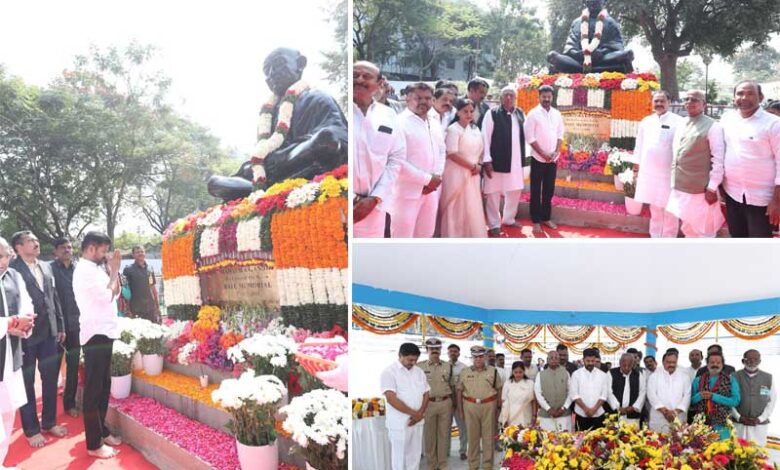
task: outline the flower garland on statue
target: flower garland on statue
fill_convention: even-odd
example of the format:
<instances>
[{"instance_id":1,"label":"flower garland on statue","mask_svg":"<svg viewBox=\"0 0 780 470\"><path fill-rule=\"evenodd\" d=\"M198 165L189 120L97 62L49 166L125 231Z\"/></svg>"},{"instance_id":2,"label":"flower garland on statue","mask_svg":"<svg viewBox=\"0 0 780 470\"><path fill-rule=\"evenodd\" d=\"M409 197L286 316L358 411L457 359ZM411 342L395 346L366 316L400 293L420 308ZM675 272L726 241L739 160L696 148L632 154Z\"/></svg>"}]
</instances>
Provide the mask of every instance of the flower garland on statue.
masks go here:
<instances>
[{"instance_id":1,"label":"flower garland on statue","mask_svg":"<svg viewBox=\"0 0 780 470\"><path fill-rule=\"evenodd\" d=\"M264 181L266 177L263 162L268 155L281 147L289 131L295 103L300 95L310 87L305 81L300 80L289 87L282 98L274 94L261 108L258 130L258 142L251 158L253 174L253 179L255 183ZM281 100L275 132L272 133L273 112L276 106Z\"/></svg>"},{"instance_id":2,"label":"flower garland on statue","mask_svg":"<svg viewBox=\"0 0 780 470\"><path fill-rule=\"evenodd\" d=\"M584 57L584 68L589 69L592 65L592 54L598 47L602 36L604 19L606 18L607 14L606 9L602 9L599 13L594 32L593 39L589 41L589 25L590 13L587 8L583 10L581 28L581 44Z\"/></svg>"}]
</instances>

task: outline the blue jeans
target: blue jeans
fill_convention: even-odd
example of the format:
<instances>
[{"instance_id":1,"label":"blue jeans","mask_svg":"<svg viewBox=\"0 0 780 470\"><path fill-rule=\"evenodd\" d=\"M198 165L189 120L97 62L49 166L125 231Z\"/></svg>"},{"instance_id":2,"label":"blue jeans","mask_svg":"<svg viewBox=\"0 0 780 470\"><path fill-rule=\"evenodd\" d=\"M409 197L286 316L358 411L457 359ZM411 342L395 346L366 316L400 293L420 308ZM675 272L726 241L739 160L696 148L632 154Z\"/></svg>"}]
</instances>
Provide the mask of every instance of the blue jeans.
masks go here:
<instances>
[{"instance_id":1,"label":"blue jeans","mask_svg":"<svg viewBox=\"0 0 780 470\"><path fill-rule=\"evenodd\" d=\"M57 392L59 365L59 353L56 338L50 337L31 345L27 344L27 340L22 342L23 358L23 376L27 397L27 404L20 408L23 431L28 438L40 433L42 428L49 429L56 425ZM41 423L38 419L35 391L35 372L36 362L41 377L42 385L42 410Z\"/></svg>"}]
</instances>

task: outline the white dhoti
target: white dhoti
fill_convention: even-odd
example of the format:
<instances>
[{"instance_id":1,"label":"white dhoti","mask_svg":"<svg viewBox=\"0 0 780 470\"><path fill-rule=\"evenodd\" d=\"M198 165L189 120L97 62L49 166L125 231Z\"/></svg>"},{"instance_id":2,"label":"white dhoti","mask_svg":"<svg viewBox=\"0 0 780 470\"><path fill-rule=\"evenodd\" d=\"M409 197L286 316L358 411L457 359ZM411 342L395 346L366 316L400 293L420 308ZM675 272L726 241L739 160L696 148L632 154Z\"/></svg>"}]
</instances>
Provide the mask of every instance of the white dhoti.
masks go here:
<instances>
[{"instance_id":1,"label":"white dhoti","mask_svg":"<svg viewBox=\"0 0 780 470\"><path fill-rule=\"evenodd\" d=\"M673 214L669 212L663 207L650 204L650 214L649 233L652 238L676 238L678 234L679 222L677 217Z\"/></svg>"},{"instance_id":2,"label":"white dhoti","mask_svg":"<svg viewBox=\"0 0 780 470\"><path fill-rule=\"evenodd\" d=\"M507 225L511 225L515 223L520 199L522 194L522 190L513 191L495 192L486 194L486 212L489 229L493 229L500 228L502 224ZM500 213L500 201L502 194L504 197L504 205L503 218Z\"/></svg>"},{"instance_id":3,"label":"white dhoti","mask_svg":"<svg viewBox=\"0 0 780 470\"><path fill-rule=\"evenodd\" d=\"M353 236L356 238L384 238L386 219L386 212L379 210L375 208L369 215L359 222L353 224Z\"/></svg>"},{"instance_id":4,"label":"white dhoti","mask_svg":"<svg viewBox=\"0 0 780 470\"><path fill-rule=\"evenodd\" d=\"M652 431L660 433L664 433L668 434L670 431L670 424L666 419L660 412L655 409L650 410L649 423L649 427ZM687 422L687 413L683 413L679 412L677 417L680 422L683 423Z\"/></svg>"},{"instance_id":5,"label":"white dhoti","mask_svg":"<svg viewBox=\"0 0 780 470\"><path fill-rule=\"evenodd\" d=\"M556 418L551 417L547 418L540 418L540 426L542 430L550 432L572 432L572 419L571 415L567 415Z\"/></svg>"},{"instance_id":6,"label":"white dhoti","mask_svg":"<svg viewBox=\"0 0 780 470\"><path fill-rule=\"evenodd\" d=\"M392 470L419 470L422 453L423 431L423 423L418 423L417 425L400 429L388 429L388 435L391 447L391 464Z\"/></svg>"},{"instance_id":7,"label":"white dhoti","mask_svg":"<svg viewBox=\"0 0 780 470\"><path fill-rule=\"evenodd\" d=\"M707 203L704 193L698 194L691 194L675 190L672 190L667 205L666 210L673 214L681 220L682 224L681 228L686 238L714 238L719 230L725 222L719 202L712 204Z\"/></svg>"},{"instance_id":8,"label":"white dhoti","mask_svg":"<svg viewBox=\"0 0 780 470\"><path fill-rule=\"evenodd\" d=\"M747 426L740 423L734 423L737 438L742 438L749 441L752 441L762 447L767 446L768 425Z\"/></svg>"},{"instance_id":9,"label":"white dhoti","mask_svg":"<svg viewBox=\"0 0 780 470\"><path fill-rule=\"evenodd\" d=\"M10 445L13 426L16 410L27 403L27 398L21 368L17 371L13 371L13 358L10 347L10 339L7 338L5 350L0 352L5 355L5 363L3 381L0 381L0 415L2 415L2 426L0 426L0 467L2 467ZM6 318L2 318L0 325L0 338L6 335L6 329L7 327Z\"/></svg>"},{"instance_id":10,"label":"white dhoti","mask_svg":"<svg viewBox=\"0 0 780 470\"><path fill-rule=\"evenodd\" d=\"M418 198L411 198L397 199L391 217L391 238L432 238L435 230L440 191L438 190L427 195L422 195Z\"/></svg>"}]
</instances>

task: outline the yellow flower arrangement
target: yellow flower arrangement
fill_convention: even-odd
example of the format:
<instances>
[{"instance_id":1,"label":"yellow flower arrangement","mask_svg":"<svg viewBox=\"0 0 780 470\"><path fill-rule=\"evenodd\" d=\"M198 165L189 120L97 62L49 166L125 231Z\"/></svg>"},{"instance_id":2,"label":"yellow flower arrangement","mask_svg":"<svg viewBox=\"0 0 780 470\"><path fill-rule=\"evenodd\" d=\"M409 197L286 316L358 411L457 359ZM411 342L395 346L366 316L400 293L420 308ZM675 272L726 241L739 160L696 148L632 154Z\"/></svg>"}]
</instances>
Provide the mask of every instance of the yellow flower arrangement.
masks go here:
<instances>
[{"instance_id":1,"label":"yellow flower arrangement","mask_svg":"<svg viewBox=\"0 0 780 470\"><path fill-rule=\"evenodd\" d=\"M334 176L328 176L320 182L320 194L318 198L318 202L322 203L326 200L330 198L339 197L342 192L342 186L340 182Z\"/></svg>"},{"instance_id":2,"label":"yellow flower arrangement","mask_svg":"<svg viewBox=\"0 0 780 470\"><path fill-rule=\"evenodd\" d=\"M296 178L282 181L273 185L265 192L264 197L268 197L280 194L289 191L304 185L310 181L303 178Z\"/></svg>"}]
</instances>

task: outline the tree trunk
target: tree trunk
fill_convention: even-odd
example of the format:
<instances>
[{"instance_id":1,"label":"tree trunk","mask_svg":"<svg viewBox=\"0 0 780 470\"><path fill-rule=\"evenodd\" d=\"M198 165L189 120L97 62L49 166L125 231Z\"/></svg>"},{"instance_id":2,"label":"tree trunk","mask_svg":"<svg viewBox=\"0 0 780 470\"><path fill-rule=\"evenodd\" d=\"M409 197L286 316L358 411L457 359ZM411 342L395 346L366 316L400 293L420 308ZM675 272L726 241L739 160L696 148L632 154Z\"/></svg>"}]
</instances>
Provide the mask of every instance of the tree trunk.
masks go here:
<instances>
[{"instance_id":1,"label":"tree trunk","mask_svg":"<svg viewBox=\"0 0 780 470\"><path fill-rule=\"evenodd\" d=\"M679 88L677 78L677 62L678 58L676 54L670 53L663 53L662 57L655 57L656 61L660 65L661 74L660 81L662 90L667 91L672 96L672 100L676 101L679 100Z\"/></svg>"}]
</instances>

